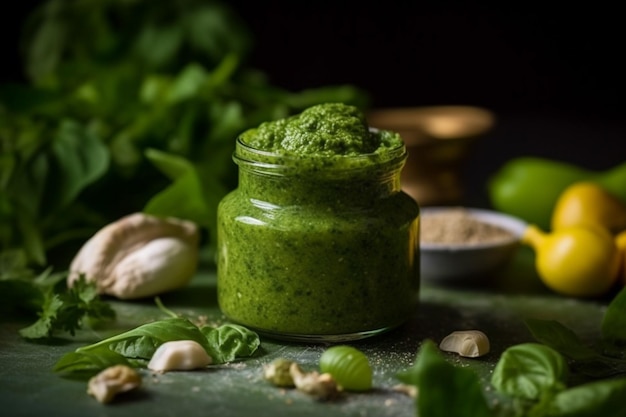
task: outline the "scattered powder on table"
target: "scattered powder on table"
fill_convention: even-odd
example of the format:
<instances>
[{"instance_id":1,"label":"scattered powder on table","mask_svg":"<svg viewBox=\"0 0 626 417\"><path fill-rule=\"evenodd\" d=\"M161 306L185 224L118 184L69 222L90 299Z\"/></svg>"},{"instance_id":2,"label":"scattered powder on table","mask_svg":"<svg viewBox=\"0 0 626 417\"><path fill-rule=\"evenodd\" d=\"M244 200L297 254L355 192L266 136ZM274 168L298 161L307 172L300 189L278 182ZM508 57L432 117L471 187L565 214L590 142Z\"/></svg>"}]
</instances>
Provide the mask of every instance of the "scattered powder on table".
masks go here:
<instances>
[{"instance_id":1,"label":"scattered powder on table","mask_svg":"<svg viewBox=\"0 0 626 417\"><path fill-rule=\"evenodd\" d=\"M513 236L512 232L498 226L482 221L463 208L449 208L451 209L421 215L421 241L427 243L457 243L475 244L493 242L509 239Z\"/></svg>"}]
</instances>

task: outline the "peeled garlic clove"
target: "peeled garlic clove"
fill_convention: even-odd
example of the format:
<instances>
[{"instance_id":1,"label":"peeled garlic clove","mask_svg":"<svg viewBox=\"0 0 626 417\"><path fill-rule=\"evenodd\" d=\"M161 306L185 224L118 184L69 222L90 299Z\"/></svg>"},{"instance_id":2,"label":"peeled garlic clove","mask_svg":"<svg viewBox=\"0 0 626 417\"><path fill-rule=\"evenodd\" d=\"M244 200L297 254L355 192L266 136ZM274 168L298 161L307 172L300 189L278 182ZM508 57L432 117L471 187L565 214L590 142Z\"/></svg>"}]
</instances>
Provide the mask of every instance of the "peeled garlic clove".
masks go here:
<instances>
[{"instance_id":1,"label":"peeled garlic clove","mask_svg":"<svg viewBox=\"0 0 626 417\"><path fill-rule=\"evenodd\" d=\"M467 330L463 331L457 331L453 332L444 338L440 343L439 348L444 351L453 352L465 357L478 357L487 354L490 350L490 345L488 337L482 332L478 330Z\"/></svg>"},{"instance_id":2,"label":"peeled garlic clove","mask_svg":"<svg viewBox=\"0 0 626 417\"><path fill-rule=\"evenodd\" d=\"M117 394L129 391L140 386L142 381L141 377L137 371L125 365L117 365L105 369L89 380L87 392L94 397L101 403L108 403L112 401Z\"/></svg>"},{"instance_id":3,"label":"peeled garlic clove","mask_svg":"<svg viewBox=\"0 0 626 417\"><path fill-rule=\"evenodd\" d=\"M88 281L94 281L97 285L99 293L110 295L123 299L132 299L153 296L182 287L190 281L197 269L199 234L197 226L192 222L174 218L161 218L143 213L134 213L104 227L83 245L71 263L68 283L69 287L83 274Z\"/></svg>"},{"instance_id":4,"label":"peeled garlic clove","mask_svg":"<svg viewBox=\"0 0 626 417\"><path fill-rule=\"evenodd\" d=\"M112 275L118 277L107 289L107 293L121 299L140 298L159 294L179 288L186 284L196 271L197 267L197 250L185 242L176 238L167 237L158 238L148 242L140 249L130 253L119 262L113 270Z\"/></svg>"},{"instance_id":5,"label":"peeled garlic clove","mask_svg":"<svg viewBox=\"0 0 626 417\"><path fill-rule=\"evenodd\" d=\"M181 340L166 342L159 346L153 355L148 365L148 369L161 373L177 370L190 370L202 368L212 363L212 359L200 344L192 340Z\"/></svg>"}]
</instances>

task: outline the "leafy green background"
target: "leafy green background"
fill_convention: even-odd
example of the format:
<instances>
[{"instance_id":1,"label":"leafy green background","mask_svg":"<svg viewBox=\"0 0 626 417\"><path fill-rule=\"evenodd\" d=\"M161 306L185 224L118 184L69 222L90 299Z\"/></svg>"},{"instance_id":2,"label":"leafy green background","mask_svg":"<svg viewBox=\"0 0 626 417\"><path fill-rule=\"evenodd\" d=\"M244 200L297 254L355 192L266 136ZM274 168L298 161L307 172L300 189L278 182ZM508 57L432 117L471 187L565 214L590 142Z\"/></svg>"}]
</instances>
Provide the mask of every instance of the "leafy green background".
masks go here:
<instances>
[{"instance_id":1,"label":"leafy green background","mask_svg":"<svg viewBox=\"0 0 626 417\"><path fill-rule=\"evenodd\" d=\"M158 2L147 0L47 0L31 13L23 31L24 67L28 83L0 85L0 272L4 275L50 267L63 271L79 247L102 226L134 211L192 219L204 229L203 248L211 252L217 202L237 184L237 169L231 159L235 137L249 127L298 112L312 105L333 100L367 108L369 94L351 85L328 86L293 92L273 86L263 73L246 64L253 47L253 35L244 21L222 1L185 0L173 2Z\"/></svg>"}]
</instances>

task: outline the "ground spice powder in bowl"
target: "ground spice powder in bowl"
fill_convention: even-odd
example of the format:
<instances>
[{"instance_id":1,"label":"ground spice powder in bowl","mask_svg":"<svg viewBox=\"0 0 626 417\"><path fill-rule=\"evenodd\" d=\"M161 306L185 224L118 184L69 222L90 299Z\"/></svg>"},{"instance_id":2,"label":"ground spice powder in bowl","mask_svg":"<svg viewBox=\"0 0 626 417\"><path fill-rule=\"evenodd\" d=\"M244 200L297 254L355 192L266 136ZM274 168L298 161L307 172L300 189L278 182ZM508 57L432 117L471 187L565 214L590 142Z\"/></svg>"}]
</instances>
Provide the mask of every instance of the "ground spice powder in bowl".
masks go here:
<instances>
[{"instance_id":1,"label":"ground spice powder in bowl","mask_svg":"<svg viewBox=\"0 0 626 417\"><path fill-rule=\"evenodd\" d=\"M497 224L489 223L482 220L470 211L463 208L453 208L449 209L436 211L422 216L422 229L421 238L423 243L448 244L459 244L468 245L490 243L495 243L504 241L508 241L515 238L515 234L510 230Z\"/></svg>"},{"instance_id":2,"label":"ground spice powder in bowl","mask_svg":"<svg viewBox=\"0 0 626 417\"><path fill-rule=\"evenodd\" d=\"M526 223L514 217L498 212L484 209L461 207L426 207L421 210L420 231L420 245L421 279L426 282L446 284L469 284L486 281L491 278L509 262L518 248L520 239L526 227Z\"/></svg>"}]
</instances>

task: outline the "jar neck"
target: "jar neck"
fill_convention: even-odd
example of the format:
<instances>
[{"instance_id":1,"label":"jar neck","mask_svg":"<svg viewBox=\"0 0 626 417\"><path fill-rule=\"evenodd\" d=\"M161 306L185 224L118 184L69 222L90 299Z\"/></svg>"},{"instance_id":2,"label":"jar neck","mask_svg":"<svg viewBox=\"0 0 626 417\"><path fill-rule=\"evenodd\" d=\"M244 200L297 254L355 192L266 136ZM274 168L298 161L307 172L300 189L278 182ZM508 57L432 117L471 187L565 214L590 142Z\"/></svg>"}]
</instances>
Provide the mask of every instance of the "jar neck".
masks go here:
<instances>
[{"instance_id":1,"label":"jar neck","mask_svg":"<svg viewBox=\"0 0 626 417\"><path fill-rule=\"evenodd\" d=\"M239 168L239 190L245 194L247 198L278 205L312 205L319 204L329 206L368 206L378 199L385 198L393 194L401 192L400 173L406 159L406 150L404 146L381 153L364 155L311 158L297 158L258 151L238 142L234 158Z\"/></svg>"},{"instance_id":2,"label":"jar neck","mask_svg":"<svg viewBox=\"0 0 626 417\"><path fill-rule=\"evenodd\" d=\"M239 190L245 194L248 198L278 205L307 205L324 204L330 207L350 205L355 206L367 206L376 200L387 197L401 191L400 176L399 170L388 175L371 178L340 179L322 178L309 178L297 175L283 176L269 175L252 170L240 169L239 176Z\"/></svg>"}]
</instances>

